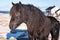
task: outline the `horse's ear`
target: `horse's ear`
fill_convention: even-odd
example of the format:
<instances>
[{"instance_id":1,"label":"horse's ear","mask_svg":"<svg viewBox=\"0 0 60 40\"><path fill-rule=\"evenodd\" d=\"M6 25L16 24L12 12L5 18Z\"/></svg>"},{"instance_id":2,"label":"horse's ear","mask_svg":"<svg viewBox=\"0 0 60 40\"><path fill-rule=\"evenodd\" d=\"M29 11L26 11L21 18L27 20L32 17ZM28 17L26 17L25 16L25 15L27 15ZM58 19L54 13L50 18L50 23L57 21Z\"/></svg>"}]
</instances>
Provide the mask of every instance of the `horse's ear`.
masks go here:
<instances>
[{"instance_id":1,"label":"horse's ear","mask_svg":"<svg viewBox=\"0 0 60 40\"><path fill-rule=\"evenodd\" d=\"M13 5L14 5L13 1L12 4Z\"/></svg>"},{"instance_id":2,"label":"horse's ear","mask_svg":"<svg viewBox=\"0 0 60 40\"><path fill-rule=\"evenodd\" d=\"M20 0L19 3L20 4L21 4Z\"/></svg>"}]
</instances>

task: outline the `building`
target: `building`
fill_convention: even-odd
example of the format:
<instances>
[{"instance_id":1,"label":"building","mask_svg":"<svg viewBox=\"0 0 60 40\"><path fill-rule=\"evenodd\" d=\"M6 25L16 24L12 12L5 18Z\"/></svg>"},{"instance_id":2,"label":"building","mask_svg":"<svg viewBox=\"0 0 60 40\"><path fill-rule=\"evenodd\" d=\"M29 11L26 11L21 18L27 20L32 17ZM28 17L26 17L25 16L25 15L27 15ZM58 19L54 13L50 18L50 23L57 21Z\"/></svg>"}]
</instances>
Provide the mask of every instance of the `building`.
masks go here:
<instances>
[{"instance_id":1,"label":"building","mask_svg":"<svg viewBox=\"0 0 60 40\"><path fill-rule=\"evenodd\" d=\"M46 9L46 14L47 12L46 16L51 16L55 17L60 23L60 8L56 6L51 6Z\"/></svg>"},{"instance_id":2,"label":"building","mask_svg":"<svg viewBox=\"0 0 60 40\"><path fill-rule=\"evenodd\" d=\"M47 8L46 11L47 13L51 13L51 10L56 6L51 6Z\"/></svg>"}]
</instances>

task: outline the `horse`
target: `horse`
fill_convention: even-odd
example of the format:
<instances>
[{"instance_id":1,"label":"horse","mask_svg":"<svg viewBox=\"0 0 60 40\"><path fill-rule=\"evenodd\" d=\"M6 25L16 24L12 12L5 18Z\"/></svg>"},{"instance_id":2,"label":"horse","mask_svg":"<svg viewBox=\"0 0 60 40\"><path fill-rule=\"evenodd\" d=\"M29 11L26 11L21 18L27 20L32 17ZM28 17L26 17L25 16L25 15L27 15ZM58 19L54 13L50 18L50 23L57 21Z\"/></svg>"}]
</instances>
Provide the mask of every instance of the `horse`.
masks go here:
<instances>
[{"instance_id":1,"label":"horse","mask_svg":"<svg viewBox=\"0 0 60 40\"><path fill-rule=\"evenodd\" d=\"M60 24L58 20L54 17L50 16L46 16L52 21L50 22L54 25L54 29L53 27L50 32L52 36L52 39L50 40L58 40L59 36L59 32Z\"/></svg>"},{"instance_id":2,"label":"horse","mask_svg":"<svg viewBox=\"0 0 60 40\"><path fill-rule=\"evenodd\" d=\"M51 20L46 16L45 16L41 10L34 6L29 4L23 4L20 2L15 4L12 2L13 5L11 9L10 8L10 13L11 19L9 24L9 28L12 30L15 30L20 24L24 22L27 26L28 33L29 37L30 40L48 40L48 36L50 32L53 27L52 23L51 25Z\"/></svg>"}]
</instances>

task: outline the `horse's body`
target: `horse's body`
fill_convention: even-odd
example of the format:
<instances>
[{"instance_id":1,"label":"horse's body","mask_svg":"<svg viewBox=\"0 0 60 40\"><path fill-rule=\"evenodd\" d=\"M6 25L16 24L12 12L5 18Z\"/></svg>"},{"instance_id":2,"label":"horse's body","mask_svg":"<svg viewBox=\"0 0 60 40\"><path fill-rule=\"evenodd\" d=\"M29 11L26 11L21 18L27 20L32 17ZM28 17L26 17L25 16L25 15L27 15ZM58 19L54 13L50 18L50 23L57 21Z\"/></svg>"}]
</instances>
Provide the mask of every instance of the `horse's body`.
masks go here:
<instances>
[{"instance_id":1,"label":"horse's body","mask_svg":"<svg viewBox=\"0 0 60 40\"><path fill-rule=\"evenodd\" d=\"M51 24L53 24L53 27L50 32L52 36L52 40L58 40L59 36L59 31L60 25L59 21L55 18L51 16L46 16L51 20Z\"/></svg>"},{"instance_id":2,"label":"horse's body","mask_svg":"<svg viewBox=\"0 0 60 40\"><path fill-rule=\"evenodd\" d=\"M41 10L37 8L32 5L26 5L19 3L15 3L17 4L12 3L13 5L13 6L10 11L11 18L9 26L11 30L13 30L17 28L22 22L26 23L29 35L30 40L37 40L35 39L44 40L48 40L48 35L53 27L53 25L51 23L50 19L46 16L45 16Z\"/></svg>"}]
</instances>

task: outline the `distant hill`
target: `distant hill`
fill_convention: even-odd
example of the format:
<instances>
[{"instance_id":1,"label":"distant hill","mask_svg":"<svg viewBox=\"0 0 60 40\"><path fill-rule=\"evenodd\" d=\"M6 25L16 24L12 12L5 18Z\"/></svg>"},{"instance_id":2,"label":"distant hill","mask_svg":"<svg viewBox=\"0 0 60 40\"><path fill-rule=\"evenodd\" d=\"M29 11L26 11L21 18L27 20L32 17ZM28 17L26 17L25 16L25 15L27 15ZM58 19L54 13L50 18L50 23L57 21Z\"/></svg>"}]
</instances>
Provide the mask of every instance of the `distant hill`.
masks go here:
<instances>
[{"instance_id":1,"label":"distant hill","mask_svg":"<svg viewBox=\"0 0 60 40\"><path fill-rule=\"evenodd\" d=\"M3 14L11 13L8 11L0 11L0 13L5 13Z\"/></svg>"}]
</instances>

